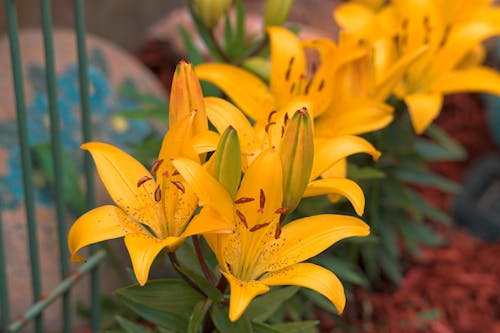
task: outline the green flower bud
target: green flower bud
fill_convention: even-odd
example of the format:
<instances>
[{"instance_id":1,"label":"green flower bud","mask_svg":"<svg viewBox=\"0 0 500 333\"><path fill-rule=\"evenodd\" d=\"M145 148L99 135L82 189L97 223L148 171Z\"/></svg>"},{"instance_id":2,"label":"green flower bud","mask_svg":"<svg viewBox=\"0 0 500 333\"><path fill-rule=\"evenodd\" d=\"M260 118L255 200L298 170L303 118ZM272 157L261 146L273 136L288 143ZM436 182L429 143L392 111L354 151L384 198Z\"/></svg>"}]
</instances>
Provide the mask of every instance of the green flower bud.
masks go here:
<instances>
[{"instance_id":1,"label":"green flower bud","mask_svg":"<svg viewBox=\"0 0 500 333\"><path fill-rule=\"evenodd\" d=\"M309 180L312 168L314 152L312 120L305 107L295 113L289 122L287 126L280 145L280 156L282 161L283 171L283 206L289 213L295 209L301 199Z\"/></svg>"},{"instance_id":2,"label":"green flower bud","mask_svg":"<svg viewBox=\"0 0 500 333\"><path fill-rule=\"evenodd\" d=\"M293 0L268 0L265 5L264 18L264 22L265 26L279 26L283 25L288 17L291 7L293 3Z\"/></svg>"},{"instance_id":3,"label":"green flower bud","mask_svg":"<svg viewBox=\"0 0 500 333\"><path fill-rule=\"evenodd\" d=\"M240 183L242 163L241 158L241 152L239 140L237 132L232 126L229 126L221 136L215 155L214 169L215 177L226 189L234 199Z\"/></svg>"},{"instance_id":4,"label":"green flower bud","mask_svg":"<svg viewBox=\"0 0 500 333\"><path fill-rule=\"evenodd\" d=\"M193 0L193 7L196 13L205 26L210 29L214 28L217 24L222 15L228 10L233 0Z\"/></svg>"}]
</instances>

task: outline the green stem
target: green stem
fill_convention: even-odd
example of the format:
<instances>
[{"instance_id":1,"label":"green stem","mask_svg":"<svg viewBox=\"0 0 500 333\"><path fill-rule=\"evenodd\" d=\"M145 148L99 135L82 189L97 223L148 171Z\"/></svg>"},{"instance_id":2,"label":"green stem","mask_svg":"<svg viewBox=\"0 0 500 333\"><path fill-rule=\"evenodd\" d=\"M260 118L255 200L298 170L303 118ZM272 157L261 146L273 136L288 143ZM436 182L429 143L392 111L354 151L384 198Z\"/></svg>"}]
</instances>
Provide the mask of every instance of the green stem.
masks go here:
<instances>
[{"instance_id":1,"label":"green stem","mask_svg":"<svg viewBox=\"0 0 500 333\"><path fill-rule=\"evenodd\" d=\"M203 255L198 236L197 235L193 235L192 237L195 250L201 268L206 279L214 286L216 286L216 283L214 278L207 264Z\"/></svg>"},{"instance_id":2,"label":"green stem","mask_svg":"<svg viewBox=\"0 0 500 333\"><path fill-rule=\"evenodd\" d=\"M220 45L217 40L213 29L211 29L209 35L210 38L215 48L215 49L219 55L226 63L231 64L233 63L231 59L229 58Z\"/></svg>"},{"instance_id":3,"label":"green stem","mask_svg":"<svg viewBox=\"0 0 500 333\"><path fill-rule=\"evenodd\" d=\"M175 253L176 252L168 252L168 255L173 267L177 272L190 286L201 294L206 297L208 297L208 296L191 278L183 272L180 269L181 266Z\"/></svg>"}]
</instances>

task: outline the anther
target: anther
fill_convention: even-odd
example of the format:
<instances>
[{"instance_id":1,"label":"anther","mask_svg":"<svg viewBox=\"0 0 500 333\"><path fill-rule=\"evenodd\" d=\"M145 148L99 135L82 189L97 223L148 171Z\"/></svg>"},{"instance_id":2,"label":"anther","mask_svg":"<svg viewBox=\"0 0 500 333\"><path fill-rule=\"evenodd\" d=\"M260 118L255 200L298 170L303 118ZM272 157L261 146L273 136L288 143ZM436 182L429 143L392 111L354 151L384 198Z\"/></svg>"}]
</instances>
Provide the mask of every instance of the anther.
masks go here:
<instances>
[{"instance_id":1,"label":"anther","mask_svg":"<svg viewBox=\"0 0 500 333\"><path fill-rule=\"evenodd\" d=\"M242 212L238 210L236 210L236 213L241 222L245 225L244 226L248 229L248 225L246 219L246 218Z\"/></svg>"},{"instance_id":2,"label":"anther","mask_svg":"<svg viewBox=\"0 0 500 333\"><path fill-rule=\"evenodd\" d=\"M168 170L162 173L163 178L164 177L168 178L170 175L168 171Z\"/></svg>"},{"instance_id":3,"label":"anther","mask_svg":"<svg viewBox=\"0 0 500 333\"><path fill-rule=\"evenodd\" d=\"M265 127L265 132L268 133L269 127L276 124L276 122L269 122Z\"/></svg>"},{"instance_id":4,"label":"anther","mask_svg":"<svg viewBox=\"0 0 500 333\"><path fill-rule=\"evenodd\" d=\"M277 110L274 110L270 112L267 119L268 122L271 122L272 118L273 115L277 113Z\"/></svg>"},{"instance_id":5,"label":"anther","mask_svg":"<svg viewBox=\"0 0 500 333\"><path fill-rule=\"evenodd\" d=\"M284 125L286 126L289 120L289 116L288 113L285 113L284 118Z\"/></svg>"},{"instance_id":6,"label":"anther","mask_svg":"<svg viewBox=\"0 0 500 333\"><path fill-rule=\"evenodd\" d=\"M250 202L255 200L255 198L245 197L241 197L234 201L237 204L245 203Z\"/></svg>"},{"instance_id":7,"label":"anther","mask_svg":"<svg viewBox=\"0 0 500 333\"><path fill-rule=\"evenodd\" d=\"M277 214L283 214L287 212L288 210L288 208L284 207L280 207L282 208L278 208L275 212Z\"/></svg>"},{"instance_id":8,"label":"anther","mask_svg":"<svg viewBox=\"0 0 500 333\"><path fill-rule=\"evenodd\" d=\"M163 163L163 159L161 159L156 161L155 161L152 167L151 172L152 174L156 174L156 173L158 170L161 164Z\"/></svg>"},{"instance_id":9,"label":"anther","mask_svg":"<svg viewBox=\"0 0 500 333\"><path fill-rule=\"evenodd\" d=\"M291 57L289 62L287 70L285 76L285 80L288 81L290 77L292 66L295 60L295 57Z\"/></svg>"},{"instance_id":10,"label":"anther","mask_svg":"<svg viewBox=\"0 0 500 333\"><path fill-rule=\"evenodd\" d=\"M263 213L264 208L265 204L265 195L263 189L260 189L260 196L259 200L260 208L258 210L259 213Z\"/></svg>"},{"instance_id":11,"label":"anther","mask_svg":"<svg viewBox=\"0 0 500 333\"><path fill-rule=\"evenodd\" d=\"M285 128L283 125L281 128L281 137L282 139L285 133Z\"/></svg>"},{"instance_id":12,"label":"anther","mask_svg":"<svg viewBox=\"0 0 500 333\"><path fill-rule=\"evenodd\" d=\"M278 239L280 236L282 231L280 223L277 223L276 226L274 237L276 239Z\"/></svg>"},{"instance_id":13,"label":"anther","mask_svg":"<svg viewBox=\"0 0 500 333\"><path fill-rule=\"evenodd\" d=\"M290 89L289 93L292 94L293 94L293 93L295 90L295 82L293 82L290 88Z\"/></svg>"},{"instance_id":14,"label":"anther","mask_svg":"<svg viewBox=\"0 0 500 333\"><path fill-rule=\"evenodd\" d=\"M161 190L159 186L158 185L154 193L154 198L156 202L159 202L161 199Z\"/></svg>"},{"instance_id":15,"label":"anther","mask_svg":"<svg viewBox=\"0 0 500 333\"><path fill-rule=\"evenodd\" d=\"M312 83L312 78L311 78L306 85L305 90L305 95L308 95L309 93L310 88Z\"/></svg>"},{"instance_id":16,"label":"anther","mask_svg":"<svg viewBox=\"0 0 500 333\"><path fill-rule=\"evenodd\" d=\"M321 80L319 87L318 85L318 90L319 92L323 90L325 82L324 80L325 79Z\"/></svg>"},{"instance_id":17,"label":"anther","mask_svg":"<svg viewBox=\"0 0 500 333\"><path fill-rule=\"evenodd\" d=\"M271 223L263 223L261 224L257 224L253 226L250 230L250 232L254 232L263 228L269 225Z\"/></svg>"},{"instance_id":18,"label":"anther","mask_svg":"<svg viewBox=\"0 0 500 333\"><path fill-rule=\"evenodd\" d=\"M172 176L179 175L180 174L178 170L175 170L172 174Z\"/></svg>"},{"instance_id":19,"label":"anther","mask_svg":"<svg viewBox=\"0 0 500 333\"><path fill-rule=\"evenodd\" d=\"M141 186L146 182L152 179L152 178L148 176L144 176L140 178L137 182L137 187L140 187Z\"/></svg>"},{"instance_id":20,"label":"anther","mask_svg":"<svg viewBox=\"0 0 500 333\"><path fill-rule=\"evenodd\" d=\"M181 182L177 181L171 181L171 183L175 186L183 193L185 193L185 189L183 184Z\"/></svg>"}]
</instances>

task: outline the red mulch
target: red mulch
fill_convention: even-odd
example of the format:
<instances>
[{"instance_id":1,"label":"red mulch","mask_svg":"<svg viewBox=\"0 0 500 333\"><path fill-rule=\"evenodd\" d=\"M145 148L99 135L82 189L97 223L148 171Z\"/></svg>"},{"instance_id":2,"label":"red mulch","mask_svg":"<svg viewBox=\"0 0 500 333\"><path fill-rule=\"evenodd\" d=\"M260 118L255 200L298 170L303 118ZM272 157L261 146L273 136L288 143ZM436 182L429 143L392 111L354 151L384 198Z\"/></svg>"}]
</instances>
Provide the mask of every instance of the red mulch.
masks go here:
<instances>
[{"instance_id":1,"label":"red mulch","mask_svg":"<svg viewBox=\"0 0 500 333\"><path fill-rule=\"evenodd\" d=\"M500 243L487 243L471 236L465 231L449 228L441 230L448 244L440 248L426 248L419 257L410 259L409 269L399 287L373 293L361 289L355 290L357 304L350 304L354 313L359 312L358 319L351 323L357 328L357 332L376 333L423 332L448 333L487 333L500 332ZM431 168L435 171L461 183L464 171L471 161L483 154L497 149L489 135L481 102L478 96L466 95L454 95L446 98L443 110L435 123L461 143L468 151L467 161L457 162L434 163ZM155 73L168 91L172 74L178 59L168 51L168 46L158 41L149 41L136 56ZM445 211L451 212L452 196L430 188L419 190L427 199ZM328 316L320 316L320 327L322 332L342 332Z\"/></svg>"}]
</instances>

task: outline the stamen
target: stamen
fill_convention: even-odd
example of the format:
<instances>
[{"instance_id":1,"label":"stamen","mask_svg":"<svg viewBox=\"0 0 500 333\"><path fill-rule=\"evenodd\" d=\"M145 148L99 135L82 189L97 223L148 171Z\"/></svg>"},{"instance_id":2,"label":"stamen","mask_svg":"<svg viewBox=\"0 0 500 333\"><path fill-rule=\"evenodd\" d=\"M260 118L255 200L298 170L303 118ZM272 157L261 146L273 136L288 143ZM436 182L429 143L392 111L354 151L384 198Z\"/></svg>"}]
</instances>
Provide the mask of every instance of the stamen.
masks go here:
<instances>
[{"instance_id":1,"label":"stamen","mask_svg":"<svg viewBox=\"0 0 500 333\"><path fill-rule=\"evenodd\" d=\"M276 124L276 122L270 122L266 125L265 129L266 133L268 133L269 127Z\"/></svg>"},{"instance_id":2,"label":"stamen","mask_svg":"<svg viewBox=\"0 0 500 333\"><path fill-rule=\"evenodd\" d=\"M285 128L283 125L281 128L281 137L282 139L285 133Z\"/></svg>"},{"instance_id":3,"label":"stamen","mask_svg":"<svg viewBox=\"0 0 500 333\"><path fill-rule=\"evenodd\" d=\"M255 200L255 198L246 197L242 197L235 200L236 205L237 204L238 204L250 202Z\"/></svg>"},{"instance_id":4,"label":"stamen","mask_svg":"<svg viewBox=\"0 0 500 333\"><path fill-rule=\"evenodd\" d=\"M248 229L248 225L246 219L246 218L242 212L238 210L236 210L236 213L241 222L245 225L244 226Z\"/></svg>"},{"instance_id":5,"label":"stamen","mask_svg":"<svg viewBox=\"0 0 500 333\"><path fill-rule=\"evenodd\" d=\"M284 125L286 126L289 120L289 116L288 113L285 113L284 118Z\"/></svg>"},{"instance_id":6,"label":"stamen","mask_svg":"<svg viewBox=\"0 0 500 333\"><path fill-rule=\"evenodd\" d=\"M290 88L290 89L289 93L292 94L293 94L293 93L295 90L295 82L293 82Z\"/></svg>"},{"instance_id":7,"label":"stamen","mask_svg":"<svg viewBox=\"0 0 500 333\"><path fill-rule=\"evenodd\" d=\"M146 182L152 179L152 178L148 176L144 176L140 178L137 182L137 187L140 187L141 186Z\"/></svg>"},{"instance_id":8,"label":"stamen","mask_svg":"<svg viewBox=\"0 0 500 333\"><path fill-rule=\"evenodd\" d=\"M322 79L319 86L318 87L318 92L322 91L324 87L325 82L324 79Z\"/></svg>"},{"instance_id":9,"label":"stamen","mask_svg":"<svg viewBox=\"0 0 500 333\"><path fill-rule=\"evenodd\" d=\"M270 112L267 119L268 122L271 122L272 118L273 115L277 113L277 110L274 110Z\"/></svg>"},{"instance_id":10,"label":"stamen","mask_svg":"<svg viewBox=\"0 0 500 333\"><path fill-rule=\"evenodd\" d=\"M183 184L181 182L177 181L171 181L171 183L175 186L183 193L185 193L185 189Z\"/></svg>"},{"instance_id":11,"label":"stamen","mask_svg":"<svg viewBox=\"0 0 500 333\"><path fill-rule=\"evenodd\" d=\"M156 202L159 202L161 199L161 190L159 186L158 185L154 193L154 198Z\"/></svg>"},{"instance_id":12,"label":"stamen","mask_svg":"<svg viewBox=\"0 0 500 333\"><path fill-rule=\"evenodd\" d=\"M264 208L265 204L265 195L263 189L260 189L260 196L259 200L260 208L258 210L259 213L263 213Z\"/></svg>"},{"instance_id":13,"label":"stamen","mask_svg":"<svg viewBox=\"0 0 500 333\"><path fill-rule=\"evenodd\" d=\"M179 175L180 174L178 170L175 170L172 175L172 176Z\"/></svg>"},{"instance_id":14,"label":"stamen","mask_svg":"<svg viewBox=\"0 0 500 333\"><path fill-rule=\"evenodd\" d=\"M156 161L155 161L152 167L151 172L152 174L156 174L156 173L158 170L161 164L163 163L163 159L161 159Z\"/></svg>"},{"instance_id":15,"label":"stamen","mask_svg":"<svg viewBox=\"0 0 500 333\"><path fill-rule=\"evenodd\" d=\"M309 93L310 88L313 80L311 79L313 78L309 79L307 85L306 83L305 91L305 95L308 95Z\"/></svg>"},{"instance_id":16,"label":"stamen","mask_svg":"<svg viewBox=\"0 0 500 333\"><path fill-rule=\"evenodd\" d=\"M287 212L288 210L288 208L284 207L280 207L282 208L278 208L275 212L277 214L283 214Z\"/></svg>"},{"instance_id":17,"label":"stamen","mask_svg":"<svg viewBox=\"0 0 500 333\"><path fill-rule=\"evenodd\" d=\"M285 80L288 81L290 77L292 66L295 60L295 57L291 57L289 62L287 70L285 76Z\"/></svg>"},{"instance_id":18,"label":"stamen","mask_svg":"<svg viewBox=\"0 0 500 333\"><path fill-rule=\"evenodd\" d=\"M277 223L276 226L274 238L277 239L280 237L282 231L280 223Z\"/></svg>"},{"instance_id":19,"label":"stamen","mask_svg":"<svg viewBox=\"0 0 500 333\"><path fill-rule=\"evenodd\" d=\"M257 224L253 226L250 230L250 232L254 232L263 228L269 225L271 223L263 223L261 224Z\"/></svg>"}]
</instances>

